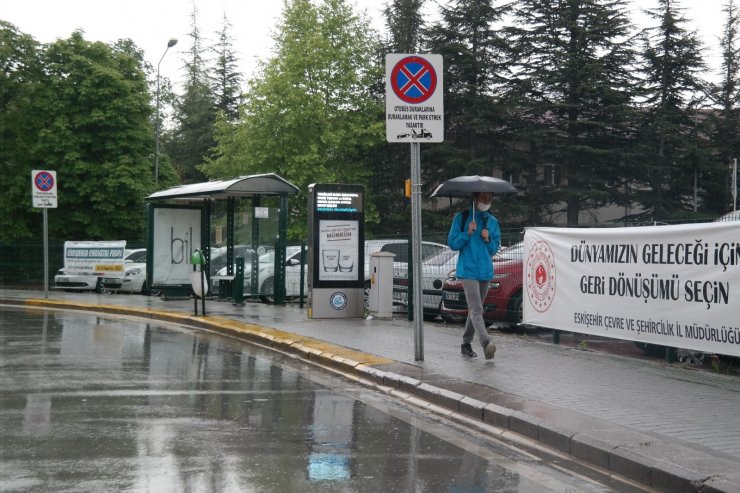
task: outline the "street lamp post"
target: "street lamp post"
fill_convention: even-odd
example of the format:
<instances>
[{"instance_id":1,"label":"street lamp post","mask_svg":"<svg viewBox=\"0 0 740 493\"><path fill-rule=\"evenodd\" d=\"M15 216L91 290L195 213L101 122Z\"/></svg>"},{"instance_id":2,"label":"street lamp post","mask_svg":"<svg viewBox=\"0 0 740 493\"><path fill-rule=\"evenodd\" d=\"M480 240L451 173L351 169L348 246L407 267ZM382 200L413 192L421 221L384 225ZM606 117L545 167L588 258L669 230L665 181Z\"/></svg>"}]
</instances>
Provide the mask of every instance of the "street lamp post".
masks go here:
<instances>
[{"instance_id":1,"label":"street lamp post","mask_svg":"<svg viewBox=\"0 0 740 493\"><path fill-rule=\"evenodd\" d=\"M160 128L160 65L164 57L169 49L177 44L178 40L176 38L172 38L168 41L166 49L159 61L157 67L156 103L155 140L155 186L158 186L159 156L160 144L159 140Z\"/></svg>"}]
</instances>

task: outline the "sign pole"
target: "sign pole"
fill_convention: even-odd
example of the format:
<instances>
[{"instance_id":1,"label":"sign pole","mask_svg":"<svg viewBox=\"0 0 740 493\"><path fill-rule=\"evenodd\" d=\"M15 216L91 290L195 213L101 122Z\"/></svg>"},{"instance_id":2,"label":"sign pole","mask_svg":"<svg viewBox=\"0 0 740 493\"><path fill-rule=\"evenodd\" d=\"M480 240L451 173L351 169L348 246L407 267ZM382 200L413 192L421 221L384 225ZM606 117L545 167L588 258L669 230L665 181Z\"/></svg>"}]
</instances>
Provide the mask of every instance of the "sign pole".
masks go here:
<instances>
[{"instance_id":1,"label":"sign pole","mask_svg":"<svg viewBox=\"0 0 740 493\"><path fill-rule=\"evenodd\" d=\"M413 298L413 312L415 341L415 361L424 361L423 340L423 300L421 203L420 140L435 144L444 142L443 73L443 63L442 56L438 54L408 54L388 53L386 57L386 140L390 143L410 143L412 192L411 196L412 212L412 222L411 261L409 266Z\"/></svg>"},{"instance_id":2,"label":"sign pole","mask_svg":"<svg viewBox=\"0 0 740 493\"><path fill-rule=\"evenodd\" d=\"M47 208L43 208L43 238L44 262L43 266L44 284L44 294L46 299L48 299L49 284L48 280L49 276L49 266L48 243L48 217Z\"/></svg>"},{"instance_id":3,"label":"sign pole","mask_svg":"<svg viewBox=\"0 0 740 493\"><path fill-rule=\"evenodd\" d=\"M48 217L47 208L57 208L57 189L56 172L48 170L31 170L31 192L33 208L43 208L43 238L44 260L43 270L44 282L44 292L45 298L48 298L49 282L48 284L49 274L48 237Z\"/></svg>"},{"instance_id":4,"label":"sign pole","mask_svg":"<svg viewBox=\"0 0 740 493\"><path fill-rule=\"evenodd\" d=\"M410 143L411 159L412 201L412 253L413 279L414 330L415 352L415 361L424 361L423 340L423 291L421 261L422 245L421 236L422 232L421 223L421 184L420 161L420 143Z\"/></svg>"}]
</instances>

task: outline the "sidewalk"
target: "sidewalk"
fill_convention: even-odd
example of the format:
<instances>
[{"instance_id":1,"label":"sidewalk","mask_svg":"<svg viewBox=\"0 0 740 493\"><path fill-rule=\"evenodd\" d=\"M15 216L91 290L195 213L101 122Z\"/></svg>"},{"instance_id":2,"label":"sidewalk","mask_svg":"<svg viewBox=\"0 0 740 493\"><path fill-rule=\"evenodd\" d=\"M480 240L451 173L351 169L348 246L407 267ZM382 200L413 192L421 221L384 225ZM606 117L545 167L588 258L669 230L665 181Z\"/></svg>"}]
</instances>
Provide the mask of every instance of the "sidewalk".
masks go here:
<instances>
[{"instance_id":1,"label":"sidewalk","mask_svg":"<svg viewBox=\"0 0 740 493\"><path fill-rule=\"evenodd\" d=\"M401 317L391 320L307 320L305 309L248 303L241 307L226 302L206 301L207 318L193 318L193 300L165 300L155 297L50 291L46 300L43 291L0 290L0 304L31 304L64 308L87 308L114 313L133 314L231 332L328 364L491 424L528 437L583 460L664 491L715 491L740 492L740 377L670 365L658 360L635 359L547 343L533 337L493 332L498 349L494 360L486 361L474 343L478 358L466 359L460 355L461 327L424 323L424 361L414 362L414 324Z\"/></svg>"}]
</instances>

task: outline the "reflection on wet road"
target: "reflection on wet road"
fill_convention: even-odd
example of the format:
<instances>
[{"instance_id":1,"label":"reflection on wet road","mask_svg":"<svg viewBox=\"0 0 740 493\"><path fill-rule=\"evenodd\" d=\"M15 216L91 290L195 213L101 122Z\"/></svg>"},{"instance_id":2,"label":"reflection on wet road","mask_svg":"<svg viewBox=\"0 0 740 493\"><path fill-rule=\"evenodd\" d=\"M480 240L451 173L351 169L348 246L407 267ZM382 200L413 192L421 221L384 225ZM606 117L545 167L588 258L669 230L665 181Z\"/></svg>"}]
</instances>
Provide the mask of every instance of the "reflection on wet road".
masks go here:
<instances>
[{"instance_id":1,"label":"reflection on wet road","mask_svg":"<svg viewBox=\"0 0 740 493\"><path fill-rule=\"evenodd\" d=\"M523 451L500 446L447 427L380 394L290 358L215 335L129 319L116 319L76 312L0 309L0 489L17 491L286 491L440 491L463 492L506 491L608 491L625 485L600 483L562 470Z\"/></svg>"}]
</instances>

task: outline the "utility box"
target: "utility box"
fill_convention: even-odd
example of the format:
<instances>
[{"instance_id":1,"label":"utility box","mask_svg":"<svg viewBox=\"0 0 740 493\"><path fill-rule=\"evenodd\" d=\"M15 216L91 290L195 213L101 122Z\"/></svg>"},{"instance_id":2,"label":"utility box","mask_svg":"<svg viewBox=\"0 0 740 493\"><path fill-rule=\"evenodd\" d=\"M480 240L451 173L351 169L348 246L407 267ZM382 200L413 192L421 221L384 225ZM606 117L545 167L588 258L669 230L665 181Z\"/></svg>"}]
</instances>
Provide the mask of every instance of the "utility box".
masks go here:
<instances>
[{"instance_id":1,"label":"utility box","mask_svg":"<svg viewBox=\"0 0 740 493\"><path fill-rule=\"evenodd\" d=\"M376 252L371 255L370 262L370 281L369 304L369 311L371 315L377 318L392 318L393 314L393 268L395 255L388 252Z\"/></svg>"}]
</instances>

